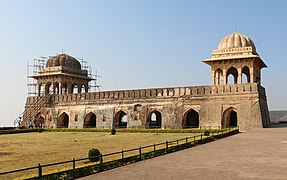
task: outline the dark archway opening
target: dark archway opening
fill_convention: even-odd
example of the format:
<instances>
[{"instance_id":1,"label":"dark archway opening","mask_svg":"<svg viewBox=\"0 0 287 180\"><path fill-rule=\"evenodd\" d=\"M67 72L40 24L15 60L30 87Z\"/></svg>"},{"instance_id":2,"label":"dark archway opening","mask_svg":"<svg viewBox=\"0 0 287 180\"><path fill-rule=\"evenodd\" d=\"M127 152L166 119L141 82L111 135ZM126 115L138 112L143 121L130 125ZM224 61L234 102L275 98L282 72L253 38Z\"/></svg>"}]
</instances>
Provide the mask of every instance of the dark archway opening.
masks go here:
<instances>
[{"instance_id":1,"label":"dark archway opening","mask_svg":"<svg viewBox=\"0 0 287 180\"><path fill-rule=\"evenodd\" d=\"M86 128L95 128L96 126L96 115L94 113L90 112L91 113L87 114L85 119L84 126Z\"/></svg>"},{"instance_id":2,"label":"dark archway opening","mask_svg":"<svg viewBox=\"0 0 287 180\"><path fill-rule=\"evenodd\" d=\"M162 117L160 112L158 111L153 111L155 112L151 112L148 118L147 123L148 127L151 128L161 128L162 124Z\"/></svg>"},{"instance_id":3,"label":"dark archway opening","mask_svg":"<svg viewBox=\"0 0 287 180\"><path fill-rule=\"evenodd\" d=\"M68 128L69 124L69 116L65 113L63 113L59 118L58 125L56 125L60 128Z\"/></svg>"},{"instance_id":4,"label":"dark archway opening","mask_svg":"<svg viewBox=\"0 0 287 180\"><path fill-rule=\"evenodd\" d=\"M199 126L199 115L197 111L196 113L196 111L192 109L188 111L184 116L183 124L183 128L198 128Z\"/></svg>"},{"instance_id":5,"label":"dark archway opening","mask_svg":"<svg viewBox=\"0 0 287 180\"><path fill-rule=\"evenodd\" d=\"M120 111L117 113L116 114L114 118L114 121L113 126L116 128L127 128L127 115L124 111Z\"/></svg>"},{"instance_id":6,"label":"dark archway opening","mask_svg":"<svg viewBox=\"0 0 287 180\"><path fill-rule=\"evenodd\" d=\"M237 113L236 112L232 110L230 114L230 125L229 126L233 127L237 127Z\"/></svg>"}]
</instances>

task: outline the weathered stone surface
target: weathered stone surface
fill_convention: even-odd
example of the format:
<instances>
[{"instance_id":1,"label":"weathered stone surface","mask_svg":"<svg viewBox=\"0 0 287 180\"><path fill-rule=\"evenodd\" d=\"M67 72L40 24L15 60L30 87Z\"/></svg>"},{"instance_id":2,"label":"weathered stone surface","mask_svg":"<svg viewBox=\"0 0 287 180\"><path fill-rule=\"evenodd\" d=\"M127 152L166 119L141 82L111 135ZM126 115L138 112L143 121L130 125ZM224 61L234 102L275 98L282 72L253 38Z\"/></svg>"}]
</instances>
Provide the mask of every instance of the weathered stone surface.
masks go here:
<instances>
[{"instance_id":1,"label":"weathered stone surface","mask_svg":"<svg viewBox=\"0 0 287 180\"><path fill-rule=\"evenodd\" d=\"M204 86L182 87L147 89L96 92L87 92L87 85L91 78L82 70L66 63L72 60L73 64L77 64L75 59L69 56L61 56L70 58L59 58L63 66L57 66L54 59L51 68L49 63L46 68L40 69L37 76L33 77L38 81L38 96L27 98L24 117L24 125L42 126L49 127L75 127L79 128L86 127L109 128L115 127L136 128L152 127L165 128L178 128L208 126L212 128L218 128L228 126L239 126L241 131L246 131L250 129L261 127L268 127L270 122L265 89L260 85L261 69L267 67L256 52L254 43L251 39L239 33L225 37L228 39L221 42L218 50L213 51L211 59L204 60L204 62L211 66L212 74L212 86ZM41 86L45 86L45 95L39 97ZM78 93L73 94L73 89L74 85L78 85ZM234 84L228 82L228 76L233 76ZM80 88L85 85L85 93L81 93ZM246 82L242 81L244 73L246 76ZM52 86L52 94L49 94L49 87Z\"/></svg>"}]
</instances>

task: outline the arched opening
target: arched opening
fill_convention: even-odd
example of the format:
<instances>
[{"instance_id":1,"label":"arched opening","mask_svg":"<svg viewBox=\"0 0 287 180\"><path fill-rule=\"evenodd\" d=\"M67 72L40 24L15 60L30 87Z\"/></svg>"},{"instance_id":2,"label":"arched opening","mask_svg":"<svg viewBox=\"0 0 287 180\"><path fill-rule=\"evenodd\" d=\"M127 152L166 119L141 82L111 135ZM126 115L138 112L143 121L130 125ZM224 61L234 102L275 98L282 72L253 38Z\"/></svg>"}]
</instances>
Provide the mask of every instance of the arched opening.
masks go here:
<instances>
[{"instance_id":1,"label":"arched opening","mask_svg":"<svg viewBox=\"0 0 287 180\"><path fill-rule=\"evenodd\" d=\"M45 95L50 94L53 92L52 86L53 85L49 82L45 84Z\"/></svg>"},{"instance_id":2,"label":"arched opening","mask_svg":"<svg viewBox=\"0 0 287 180\"><path fill-rule=\"evenodd\" d=\"M127 128L127 114L123 111L122 110L116 113L114 118L113 125L115 128Z\"/></svg>"},{"instance_id":3,"label":"arched opening","mask_svg":"<svg viewBox=\"0 0 287 180\"><path fill-rule=\"evenodd\" d=\"M53 86L53 90L54 94L59 94L60 90L59 92L59 83L57 82L55 82Z\"/></svg>"},{"instance_id":4,"label":"arched opening","mask_svg":"<svg viewBox=\"0 0 287 180\"><path fill-rule=\"evenodd\" d=\"M91 113L87 114L84 122L84 127L87 128L95 128L96 126L96 115L94 113L90 112Z\"/></svg>"},{"instance_id":5,"label":"arched opening","mask_svg":"<svg viewBox=\"0 0 287 180\"><path fill-rule=\"evenodd\" d=\"M73 90L72 94L77 94L78 92L78 88L77 84L74 84L72 88Z\"/></svg>"},{"instance_id":6,"label":"arched opening","mask_svg":"<svg viewBox=\"0 0 287 180\"><path fill-rule=\"evenodd\" d=\"M43 83L39 83L38 86L37 92L38 90L37 95L40 96L44 95L45 92Z\"/></svg>"},{"instance_id":7,"label":"arched opening","mask_svg":"<svg viewBox=\"0 0 287 180\"><path fill-rule=\"evenodd\" d=\"M85 85L82 85L81 88L81 93L85 93Z\"/></svg>"},{"instance_id":8,"label":"arched opening","mask_svg":"<svg viewBox=\"0 0 287 180\"><path fill-rule=\"evenodd\" d=\"M59 117L59 119L57 123L57 127L60 128L68 128L69 124L69 117L66 113L62 113Z\"/></svg>"},{"instance_id":9,"label":"arched opening","mask_svg":"<svg viewBox=\"0 0 287 180\"><path fill-rule=\"evenodd\" d=\"M35 117L33 122L34 126L34 127L39 128L43 128L44 126L44 115L43 117L40 111Z\"/></svg>"},{"instance_id":10,"label":"arched opening","mask_svg":"<svg viewBox=\"0 0 287 180\"><path fill-rule=\"evenodd\" d=\"M147 126L150 128L161 128L162 124L162 117L160 112L158 111L154 111L150 113L147 120Z\"/></svg>"},{"instance_id":11,"label":"arched opening","mask_svg":"<svg viewBox=\"0 0 287 180\"><path fill-rule=\"evenodd\" d=\"M183 124L183 128L198 128L199 126L199 116L198 112L192 109L191 109L184 114Z\"/></svg>"},{"instance_id":12,"label":"arched opening","mask_svg":"<svg viewBox=\"0 0 287 180\"><path fill-rule=\"evenodd\" d=\"M238 72L236 68L232 67L228 69L227 74L227 84L237 84L238 74Z\"/></svg>"},{"instance_id":13,"label":"arched opening","mask_svg":"<svg viewBox=\"0 0 287 180\"><path fill-rule=\"evenodd\" d=\"M215 85L222 85L223 83L223 73L222 69L218 68L215 72L214 77L214 81Z\"/></svg>"},{"instance_id":14,"label":"arched opening","mask_svg":"<svg viewBox=\"0 0 287 180\"><path fill-rule=\"evenodd\" d=\"M242 83L250 83L250 70L246 65L242 70Z\"/></svg>"},{"instance_id":15,"label":"arched opening","mask_svg":"<svg viewBox=\"0 0 287 180\"><path fill-rule=\"evenodd\" d=\"M230 124L229 126L233 127L237 127L237 114L233 109L230 114L230 120L229 118Z\"/></svg>"},{"instance_id":16,"label":"arched opening","mask_svg":"<svg viewBox=\"0 0 287 180\"><path fill-rule=\"evenodd\" d=\"M223 113L222 126L223 128L230 127L237 127L238 125L238 117L237 113L234 108L230 108L228 109Z\"/></svg>"}]
</instances>

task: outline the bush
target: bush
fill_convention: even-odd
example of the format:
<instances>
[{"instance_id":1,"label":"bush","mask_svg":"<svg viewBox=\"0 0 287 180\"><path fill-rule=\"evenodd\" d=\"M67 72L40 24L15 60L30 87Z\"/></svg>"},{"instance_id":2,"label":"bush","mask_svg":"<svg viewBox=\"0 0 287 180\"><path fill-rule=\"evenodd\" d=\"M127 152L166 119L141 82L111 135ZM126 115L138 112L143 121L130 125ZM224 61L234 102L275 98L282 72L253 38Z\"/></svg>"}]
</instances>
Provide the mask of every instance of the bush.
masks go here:
<instances>
[{"instance_id":1,"label":"bush","mask_svg":"<svg viewBox=\"0 0 287 180\"><path fill-rule=\"evenodd\" d=\"M114 135L116 134L116 129L114 128L111 129L111 134Z\"/></svg>"},{"instance_id":2,"label":"bush","mask_svg":"<svg viewBox=\"0 0 287 180\"><path fill-rule=\"evenodd\" d=\"M39 131L37 132L42 133L43 131L43 129L41 128L37 130Z\"/></svg>"},{"instance_id":3,"label":"bush","mask_svg":"<svg viewBox=\"0 0 287 180\"><path fill-rule=\"evenodd\" d=\"M209 136L210 132L208 131L204 131L204 136Z\"/></svg>"},{"instance_id":4,"label":"bush","mask_svg":"<svg viewBox=\"0 0 287 180\"><path fill-rule=\"evenodd\" d=\"M98 162L99 161L99 157L101 153L100 152L98 149L93 149L95 148L91 149L90 149L88 154L89 160L89 161L94 162Z\"/></svg>"}]
</instances>

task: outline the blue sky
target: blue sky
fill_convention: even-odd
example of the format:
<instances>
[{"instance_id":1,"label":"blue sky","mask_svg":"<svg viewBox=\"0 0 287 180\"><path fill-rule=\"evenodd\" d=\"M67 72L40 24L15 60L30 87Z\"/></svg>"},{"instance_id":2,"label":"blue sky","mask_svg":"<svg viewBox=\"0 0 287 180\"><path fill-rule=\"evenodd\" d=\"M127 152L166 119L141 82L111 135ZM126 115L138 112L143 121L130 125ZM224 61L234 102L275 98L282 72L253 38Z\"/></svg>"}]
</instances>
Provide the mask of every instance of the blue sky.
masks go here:
<instances>
[{"instance_id":1,"label":"blue sky","mask_svg":"<svg viewBox=\"0 0 287 180\"><path fill-rule=\"evenodd\" d=\"M210 68L200 61L211 56L211 50L216 48L221 39L235 31L235 23L237 31L249 36L255 43L257 51L268 66L268 69L262 69L262 84L267 90L269 109L274 110L287 109L286 79L287 73L286 69L287 59L285 55L287 38L286 34L287 26L287 1L281 0L252 1L248 0L234 1L223 0L211 1L204 0L200 1L184 0L96 0L92 1L58 0L41 1L31 0L21 1L10 0L8 1L0 1L0 42L1 76L0 111L1 115L0 126L11 126L13 121L22 113L27 95L27 75L26 68L27 62L33 64L33 59L42 56L52 56L63 51L75 57L83 57L102 77L99 81L102 90L126 89L197 85L211 85Z\"/></svg>"}]
</instances>

